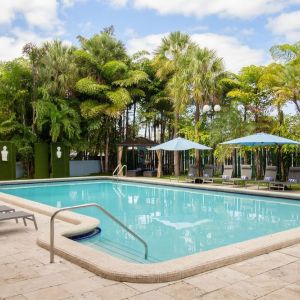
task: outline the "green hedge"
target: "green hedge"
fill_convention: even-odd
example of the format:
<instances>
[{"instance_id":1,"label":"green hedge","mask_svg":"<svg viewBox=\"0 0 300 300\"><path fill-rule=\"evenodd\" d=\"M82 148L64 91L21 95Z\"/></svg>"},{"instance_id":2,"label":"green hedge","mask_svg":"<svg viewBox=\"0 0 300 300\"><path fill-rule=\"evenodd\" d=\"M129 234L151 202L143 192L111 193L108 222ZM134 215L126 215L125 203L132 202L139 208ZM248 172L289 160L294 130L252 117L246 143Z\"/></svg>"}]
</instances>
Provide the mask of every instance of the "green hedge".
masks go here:
<instances>
[{"instance_id":1,"label":"green hedge","mask_svg":"<svg viewBox=\"0 0 300 300\"><path fill-rule=\"evenodd\" d=\"M16 179L16 149L15 145L11 142L5 141L0 141L0 180L11 180ZM4 146L6 146L7 147L8 155L7 157L8 161L2 161L1 151L2 151Z\"/></svg>"},{"instance_id":2,"label":"green hedge","mask_svg":"<svg viewBox=\"0 0 300 300\"><path fill-rule=\"evenodd\" d=\"M49 145L46 143L36 143L34 146L34 155L35 173L35 177L36 179L45 178L49 178Z\"/></svg>"},{"instance_id":3,"label":"green hedge","mask_svg":"<svg viewBox=\"0 0 300 300\"><path fill-rule=\"evenodd\" d=\"M67 147L60 143L52 143L51 146L51 166L52 170L51 177L56 178L64 177L68 177L70 176L69 163L70 155L70 151L69 147ZM57 158L57 147L61 147L61 158Z\"/></svg>"}]
</instances>

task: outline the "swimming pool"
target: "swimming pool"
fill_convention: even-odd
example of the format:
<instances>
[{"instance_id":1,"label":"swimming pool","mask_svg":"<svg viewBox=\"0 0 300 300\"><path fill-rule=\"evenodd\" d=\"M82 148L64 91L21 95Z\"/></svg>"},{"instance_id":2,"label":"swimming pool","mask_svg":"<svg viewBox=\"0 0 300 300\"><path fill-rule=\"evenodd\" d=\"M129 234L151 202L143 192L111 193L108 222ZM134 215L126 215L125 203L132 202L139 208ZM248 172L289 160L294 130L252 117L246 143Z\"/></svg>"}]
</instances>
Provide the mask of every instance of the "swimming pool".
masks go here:
<instances>
[{"instance_id":1,"label":"swimming pool","mask_svg":"<svg viewBox=\"0 0 300 300\"><path fill-rule=\"evenodd\" d=\"M31 184L7 186L1 186L0 191L5 193L10 194L56 207L63 207L92 202L99 203L143 238L149 244L149 262L159 262L181 257L235 243L286 230L300 226L300 201L237 194L167 186L125 182L118 182L107 180ZM101 234L90 239L81 242L87 245L127 260L143 262L143 246L125 231L105 216L92 208L79 210L81 213L101 219Z\"/></svg>"}]
</instances>

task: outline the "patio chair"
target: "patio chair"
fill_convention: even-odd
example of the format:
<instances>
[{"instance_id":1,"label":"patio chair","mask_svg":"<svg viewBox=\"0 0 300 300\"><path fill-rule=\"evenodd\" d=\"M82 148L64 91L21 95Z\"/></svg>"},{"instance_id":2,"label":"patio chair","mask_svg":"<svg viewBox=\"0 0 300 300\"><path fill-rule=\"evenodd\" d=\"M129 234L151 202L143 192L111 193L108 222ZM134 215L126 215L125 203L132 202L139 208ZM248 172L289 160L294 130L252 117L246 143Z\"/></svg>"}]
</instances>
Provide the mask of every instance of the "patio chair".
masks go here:
<instances>
[{"instance_id":1,"label":"patio chair","mask_svg":"<svg viewBox=\"0 0 300 300\"><path fill-rule=\"evenodd\" d=\"M230 181L232 181L234 185L239 185L237 184L242 183L245 187L248 180L249 181L250 181L252 177L252 166L250 165L241 165L241 174L240 178L231 178Z\"/></svg>"},{"instance_id":2,"label":"patio chair","mask_svg":"<svg viewBox=\"0 0 300 300\"><path fill-rule=\"evenodd\" d=\"M277 166L267 166L265 172L264 179L262 180L257 180L256 182L259 190L260 185L265 184L267 185L268 189L270 189L270 183L276 181L277 171Z\"/></svg>"},{"instance_id":3,"label":"patio chair","mask_svg":"<svg viewBox=\"0 0 300 300\"><path fill-rule=\"evenodd\" d=\"M143 176L143 172L142 168L138 168L134 170L127 170L126 175L128 177L132 177Z\"/></svg>"},{"instance_id":4,"label":"patio chair","mask_svg":"<svg viewBox=\"0 0 300 300\"><path fill-rule=\"evenodd\" d=\"M200 177L197 176L199 176L198 169L196 165L189 165L188 173L185 181L188 182L196 183L195 182L195 180Z\"/></svg>"},{"instance_id":5,"label":"patio chair","mask_svg":"<svg viewBox=\"0 0 300 300\"><path fill-rule=\"evenodd\" d=\"M204 169L203 170L203 176L196 178L199 179L200 179L202 183L213 183L214 180L213 175L213 169L214 169L213 165L205 165Z\"/></svg>"},{"instance_id":6,"label":"patio chair","mask_svg":"<svg viewBox=\"0 0 300 300\"><path fill-rule=\"evenodd\" d=\"M157 175L157 171L156 169L154 170L147 170L143 171L143 176L146 177L156 177Z\"/></svg>"},{"instance_id":7,"label":"patio chair","mask_svg":"<svg viewBox=\"0 0 300 300\"><path fill-rule=\"evenodd\" d=\"M36 221L34 214L25 212L23 211L12 211L14 212L10 212L2 213L0 215L0 221L13 220L23 219L24 225L27 226L27 224L26 220L34 221L33 222L36 230L38 230L37 224Z\"/></svg>"},{"instance_id":8,"label":"patio chair","mask_svg":"<svg viewBox=\"0 0 300 300\"><path fill-rule=\"evenodd\" d=\"M5 205L0 205L0 213L14 212L15 210L15 209Z\"/></svg>"},{"instance_id":9,"label":"patio chair","mask_svg":"<svg viewBox=\"0 0 300 300\"><path fill-rule=\"evenodd\" d=\"M232 179L233 170L233 166L231 165L224 165L224 168L222 176L222 184L232 184L231 177Z\"/></svg>"},{"instance_id":10,"label":"patio chair","mask_svg":"<svg viewBox=\"0 0 300 300\"><path fill-rule=\"evenodd\" d=\"M270 182L269 187L270 190L271 188L284 190L286 186L291 188L293 184L299 184L300 182L300 167L290 167L289 169L287 181L282 182L280 181L276 181Z\"/></svg>"}]
</instances>

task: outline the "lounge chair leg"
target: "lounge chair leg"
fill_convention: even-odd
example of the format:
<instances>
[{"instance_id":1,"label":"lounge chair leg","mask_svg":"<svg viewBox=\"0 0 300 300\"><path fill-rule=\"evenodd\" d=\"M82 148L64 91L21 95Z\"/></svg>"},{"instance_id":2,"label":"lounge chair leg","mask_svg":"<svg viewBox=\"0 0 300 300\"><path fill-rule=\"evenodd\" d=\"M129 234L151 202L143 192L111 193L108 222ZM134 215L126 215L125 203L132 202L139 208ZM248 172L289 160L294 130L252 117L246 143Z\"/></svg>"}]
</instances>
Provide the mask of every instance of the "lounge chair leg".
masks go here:
<instances>
[{"instance_id":1,"label":"lounge chair leg","mask_svg":"<svg viewBox=\"0 0 300 300\"><path fill-rule=\"evenodd\" d=\"M23 219L24 225L27 226L27 223L24 217Z\"/></svg>"},{"instance_id":2,"label":"lounge chair leg","mask_svg":"<svg viewBox=\"0 0 300 300\"><path fill-rule=\"evenodd\" d=\"M17 218L15 219L16 223L20 223L19 222Z\"/></svg>"},{"instance_id":3,"label":"lounge chair leg","mask_svg":"<svg viewBox=\"0 0 300 300\"><path fill-rule=\"evenodd\" d=\"M38 228L35 217L33 214L33 219L32 219L34 223L35 229L38 230Z\"/></svg>"}]
</instances>

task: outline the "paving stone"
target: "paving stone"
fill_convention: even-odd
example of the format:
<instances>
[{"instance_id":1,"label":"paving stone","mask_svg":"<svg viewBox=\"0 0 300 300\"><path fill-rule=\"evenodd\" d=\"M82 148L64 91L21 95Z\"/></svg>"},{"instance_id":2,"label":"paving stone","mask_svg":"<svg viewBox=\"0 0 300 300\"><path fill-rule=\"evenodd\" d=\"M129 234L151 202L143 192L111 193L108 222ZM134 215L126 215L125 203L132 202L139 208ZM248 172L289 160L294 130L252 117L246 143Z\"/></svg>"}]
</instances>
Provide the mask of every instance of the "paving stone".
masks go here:
<instances>
[{"instance_id":1,"label":"paving stone","mask_svg":"<svg viewBox=\"0 0 300 300\"><path fill-rule=\"evenodd\" d=\"M171 284L173 284L169 282L165 283L158 283L150 284L132 283L128 283L126 282L125 284L133 288L138 291L142 292L146 292L159 289L160 288Z\"/></svg>"},{"instance_id":2,"label":"paving stone","mask_svg":"<svg viewBox=\"0 0 300 300\"><path fill-rule=\"evenodd\" d=\"M259 256L259 257L254 258L229 266L232 269L250 276L254 276L271 270L290 263L295 261L298 259L297 258L277 252L275 252L268 254Z\"/></svg>"},{"instance_id":3,"label":"paving stone","mask_svg":"<svg viewBox=\"0 0 300 300\"><path fill-rule=\"evenodd\" d=\"M187 279L184 279L184 281L197 287L206 292L210 292L224 287L228 285L228 283L222 280L215 276L215 274L207 273L206 274L194 276Z\"/></svg>"},{"instance_id":4,"label":"paving stone","mask_svg":"<svg viewBox=\"0 0 300 300\"><path fill-rule=\"evenodd\" d=\"M98 289L105 286L101 284L101 281L97 281L90 278L85 278L83 279L77 280L63 284L60 286L62 287L73 295L78 295Z\"/></svg>"},{"instance_id":5,"label":"paving stone","mask_svg":"<svg viewBox=\"0 0 300 300\"><path fill-rule=\"evenodd\" d=\"M99 296L103 300L118 300L125 299L138 294L138 292L132 288L126 285L121 283L117 283L117 284L112 285L101 288L94 291L95 294Z\"/></svg>"},{"instance_id":6,"label":"paving stone","mask_svg":"<svg viewBox=\"0 0 300 300\"><path fill-rule=\"evenodd\" d=\"M300 244L289 247L278 250L278 252L286 254L297 257L298 258L300 258L300 245L298 245Z\"/></svg>"},{"instance_id":7,"label":"paving stone","mask_svg":"<svg viewBox=\"0 0 300 300\"><path fill-rule=\"evenodd\" d=\"M244 300L245 298L239 295L232 291L224 289L219 289L219 290L208 293L204 295L201 299L206 300Z\"/></svg>"},{"instance_id":8,"label":"paving stone","mask_svg":"<svg viewBox=\"0 0 300 300\"><path fill-rule=\"evenodd\" d=\"M72 296L72 295L60 286L55 286L53 287L46 288L44 289L40 289L34 292L28 293L23 295L28 299L33 300L58 300L67 298Z\"/></svg>"},{"instance_id":9,"label":"paving stone","mask_svg":"<svg viewBox=\"0 0 300 300\"><path fill-rule=\"evenodd\" d=\"M273 277L269 274L268 273L264 273L253 277L246 280L244 281L259 287L257 288L262 288L266 294L284 287L288 285L289 284L277 278Z\"/></svg>"},{"instance_id":10,"label":"paving stone","mask_svg":"<svg viewBox=\"0 0 300 300\"><path fill-rule=\"evenodd\" d=\"M232 292L232 293L237 294L245 299L256 299L263 296L268 294L271 290L268 288L259 286L253 283L246 281L241 281L237 283L236 283L225 288L225 290Z\"/></svg>"},{"instance_id":11,"label":"paving stone","mask_svg":"<svg viewBox=\"0 0 300 300\"><path fill-rule=\"evenodd\" d=\"M27 300L29 299L22 295L15 295L17 296L14 296L10 297L4 299L6 300Z\"/></svg>"},{"instance_id":12,"label":"paving stone","mask_svg":"<svg viewBox=\"0 0 300 300\"><path fill-rule=\"evenodd\" d=\"M287 299L293 300L300 299L300 286L292 284L286 287L273 292L259 299L266 300L278 300Z\"/></svg>"},{"instance_id":13,"label":"paving stone","mask_svg":"<svg viewBox=\"0 0 300 300\"><path fill-rule=\"evenodd\" d=\"M271 276L279 279L280 280L291 283L296 283L294 282L300 281L300 260L297 260L299 261L280 267L275 269L268 272Z\"/></svg>"},{"instance_id":14,"label":"paving stone","mask_svg":"<svg viewBox=\"0 0 300 300\"><path fill-rule=\"evenodd\" d=\"M128 298L128 299L133 300L170 300L174 299L174 298L166 294L160 292L160 291L154 290L156 291L151 291L144 293ZM190 299L186 297L185 299Z\"/></svg>"},{"instance_id":15,"label":"paving stone","mask_svg":"<svg viewBox=\"0 0 300 300\"><path fill-rule=\"evenodd\" d=\"M209 274L210 274L221 280L230 284L233 283L249 278L249 276L234 270L227 267L223 268L221 268L214 271L209 272Z\"/></svg>"},{"instance_id":16,"label":"paving stone","mask_svg":"<svg viewBox=\"0 0 300 300\"><path fill-rule=\"evenodd\" d=\"M159 289L158 291L161 292L170 296L174 299L182 300L187 299L197 299L204 294L205 294L205 291L200 289L199 288L195 286L182 281L177 283L168 285L164 287Z\"/></svg>"},{"instance_id":17,"label":"paving stone","mask_svg":"<svg viewBox=\"0 0 300 300\"><path fill-rule=\"evenodd\" d=\"M52 275L39 277L37 278L29 279L21 281L14 283L5 284L1 286L0 293L0 297L4 298L21 294L29 293L41 289L52 286L59 285L66 282L67 281L63 277L58 274L54 274Z\"/></svg>"}]
</instances>

